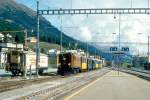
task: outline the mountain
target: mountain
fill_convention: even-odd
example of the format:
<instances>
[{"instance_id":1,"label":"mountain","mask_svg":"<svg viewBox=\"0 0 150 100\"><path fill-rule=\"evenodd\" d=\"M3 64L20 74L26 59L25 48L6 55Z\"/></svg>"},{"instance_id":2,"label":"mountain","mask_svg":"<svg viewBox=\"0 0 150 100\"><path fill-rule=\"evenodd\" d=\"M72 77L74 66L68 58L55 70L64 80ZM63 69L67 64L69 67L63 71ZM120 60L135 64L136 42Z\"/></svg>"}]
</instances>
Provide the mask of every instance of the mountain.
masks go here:
<instances>
[{"instance_id":1,"label":"mountain","mask_svg":"<svg viewBox=\"0 0 150 100\"><path fill-rule=\"evenodd\" d=\"M36 12L29 8L24 5L20 4L19 4L13 0L0 0L0 31L20 30L26 29L30 32L28 32L28 36L35 36L36 32ZM40 16L40 41L45 42L60 44L60 34L61 32L48 21L44 18L45 17ZM78 48L83 49L86 51L87 46L86 43L84 43L80 41L74 39L68 36L63 33L63 46L67 48L69 48L68 47L73 49L78 42ZM98 55L99 54L103 57L107 59L107 58L111 58L109 56L109 54L103 52L94 47L95 46L89 45L89 52L94 55L96 50ZM33 30L33 33L30 31ZM52 28L49 28L50 27Z\"/></svg>"}]
</instances>

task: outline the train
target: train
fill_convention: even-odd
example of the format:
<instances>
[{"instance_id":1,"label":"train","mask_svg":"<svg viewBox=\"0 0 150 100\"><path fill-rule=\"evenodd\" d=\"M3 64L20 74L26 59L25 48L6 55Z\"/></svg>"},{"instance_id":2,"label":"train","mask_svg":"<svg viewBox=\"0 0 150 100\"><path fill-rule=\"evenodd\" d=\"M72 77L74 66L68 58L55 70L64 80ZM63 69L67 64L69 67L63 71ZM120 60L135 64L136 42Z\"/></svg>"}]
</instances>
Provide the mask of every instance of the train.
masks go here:
<instances>
[{"instance_id":1,"label":"train","mask_svg":"<svg viewBox=\"0 0 150 100\"><path fill-rule=\"evenodd\" d=\"M24 51L13 50L6 52L7 60L6 58L6 63L5 70L12 73L13 76L17 76L26 74L32 71L32 73L36 72L36 53L31 51L26 51L28 52ZM40 54L40 61L38 69L39 72L37 73L42 74L43 72L43 71L48 69L48 56L44 54Z\"/></svg>"},{"instance_id":2,"label":"train","mask_svg":"<svg viewBox=\"0 0 150 100\"><path fill-rule=\"evenodd\" d=\"M77 53L71 52L61 52L63 53L55 54L57 53L47 54L49 55L40 53L40 60L38 68L38 72L41 76L44 72L48 72L48 70L52 68L57 69L57 74L62 75L79 73L87 71L89 71L102 68L104 65L104 60L98 59L100 58L92 57L88 57L85 55ZM36 73L37 70L36 65L36 53L32 51L23 51L15 50L11 50L7 52L6 51L6 56L7 56L5 69L7 72L11 72L13 76L18 76L25 75L33 73Z\"/></svg>"},{"instance_id":3,"label":"train","mask_svg":"<svg viewBox=\"0 0 150 100\"><path fill-rule=\"evenodd\" d=\"M60 53L54 52L50 52L52 53L48 53L48 64L49 68L54 68L54 69L58 67L58 63L59 59L58 54Z\"/></svg>"},{"instance_id":4,"label":"train","mask_svg":"<svg viewBox=\"0 0 150 100\"><path fill-rule=\"evenodd\" d=\"M57 73L61 75L71 74L80 73L85 71L89 71L102 68L103 66L103 61L100 59L99 59L92 57L87 57L83 55L81 55L77 53L68 52L64 52L59 54L58 69Z\"/></svg>"}]
</instances>

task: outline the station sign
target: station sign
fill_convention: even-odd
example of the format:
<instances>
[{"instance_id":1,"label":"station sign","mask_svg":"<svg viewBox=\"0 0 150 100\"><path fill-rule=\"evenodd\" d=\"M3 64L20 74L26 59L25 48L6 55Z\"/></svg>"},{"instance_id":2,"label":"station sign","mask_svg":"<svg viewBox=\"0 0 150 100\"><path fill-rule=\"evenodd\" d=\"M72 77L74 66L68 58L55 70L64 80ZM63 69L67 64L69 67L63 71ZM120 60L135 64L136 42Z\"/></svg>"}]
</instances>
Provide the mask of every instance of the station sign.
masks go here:
<instances>
[{"instance_id":1,"label":"station sign","mask_svg":"<svg viewBox=\"0 0 150 100\"><path fill-rule=\"evenodd\" d=\"M129 47L122 47L121 51L128 52L129 52Z\"/></svg>"},{"instance_id":2,"label":"station sign","mask_svg":"<svg viewBox=\"0 0 150 100\"><path fill-rule=\"evenodd\" d=\"M110 47L110 51L118 51L118 47Z\"/></svg>"},{"instance_id":3,"label":"station sign","mask_svg":"<svg viewBox=\"0 0 150 100\"><path fill-rule=\"evenodd\" d=\"M123 47L122 46L121 51L125 52L129 52L130 48L129 50L129 47ZM115 51L119 51L118 48L119 47L110 47L110 51L113 51L111 52Z\"/></svg>"}]
</instances>

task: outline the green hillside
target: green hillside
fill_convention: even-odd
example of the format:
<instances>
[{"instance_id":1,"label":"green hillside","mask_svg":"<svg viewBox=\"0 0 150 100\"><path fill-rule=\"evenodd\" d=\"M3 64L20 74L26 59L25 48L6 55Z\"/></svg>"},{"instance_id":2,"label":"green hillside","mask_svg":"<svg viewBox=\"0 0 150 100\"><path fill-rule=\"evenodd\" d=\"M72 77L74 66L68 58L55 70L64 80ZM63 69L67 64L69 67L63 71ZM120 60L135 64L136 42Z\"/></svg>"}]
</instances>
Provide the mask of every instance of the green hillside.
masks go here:
<instances>
[{"instance_id":1,"label":"green hillside","mask_svg":"<svg viewBox=\"0 0 150 100\"><path fill-rule=\"evenodd\" d=\"M55 49L60 50L60 45L51 43L44 42L40 42L40 44L41 52L45 53L49 50L51 49ZM35 50L36 46L36 43L28 43L27 46L33 50ZM65 48L62 49L65 50Z\"/></svg>"},{"instance_id":2,"label":"green hillside","mask_svg":"<svg viewBox=\"0 0 150 100\"><path fill-rule=\"evenodd\" d=\"M33 36L35 37L37 33L37 19L36 12L33 10L22 4L17 3L15 0L0 0L0 18L1 22L0 23L0 29L1 31L20 30L25 30L25 28L28 32L28 36ZM40 41L49 43L54 44L60 44L60 35L62 32L59 30L48 21L42 16L40 16ZM62 44L64 48L77 49L82 49L86 51L87 49L87 44L78 40L76 40L68 36L63 33L63 38ZM89 45L89 53L91 54L95 54L95 51L99 52L96 54L98 54L105 58L111 59L110 54L105 53L91 45ZM23 35L25 34L16 33L13 33L13 37L15 38L17 34L18 39L19 37L19 42L24 42L24 38ZM42 46L46 46L44 47L47 48L47 45L46 44ZM33 32L30 31L33 30ZM50 27L52 28L49 28ZM76 45L77 44L79 45Z\"/></svg>"}]
</instances>

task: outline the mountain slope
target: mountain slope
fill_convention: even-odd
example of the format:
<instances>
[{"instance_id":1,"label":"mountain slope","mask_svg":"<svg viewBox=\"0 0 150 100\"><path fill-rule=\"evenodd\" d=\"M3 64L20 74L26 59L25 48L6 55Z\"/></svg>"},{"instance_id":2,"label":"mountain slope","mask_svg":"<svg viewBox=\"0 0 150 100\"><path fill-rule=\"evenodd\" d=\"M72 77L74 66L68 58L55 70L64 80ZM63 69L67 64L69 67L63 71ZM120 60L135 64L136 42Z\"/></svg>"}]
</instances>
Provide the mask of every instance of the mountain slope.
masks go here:
<instances>
[{"instance_id":1,"label":"mountain slope","mask_svg":"<svg viewBox=\"0 0 150 100\"><path fill-rule=\"evenodd\" d=\"M35 36L36 32L36 12L29 8L21 4L16 3L14 0L0 0L0 20L5 21L7 21L9 23L9 27L11 28L0 28L1 31L12 30L19 29L19 30L23 29L27 29L29 31L34 30L34 32L33 33L29 32L28 35L29 36ZM41 15L40 17L40 41L52 43L60 44L60 34L61 32L43 17ZM78 48L80 48L86 50L86 44L80 41L75 40L64 34L63 35L63 46L67 48L71 43L70 48L74 48L77 42L78 42ZM89 52L94 54L96 49L97 52L98 50L98 55L99 53L102 57L106 57L109 55L101 51L92 46L89 46ZM108 58L110 58L109 56ZM52 28L49 28L50 27Z\"/></svg>"}]
</instances>

